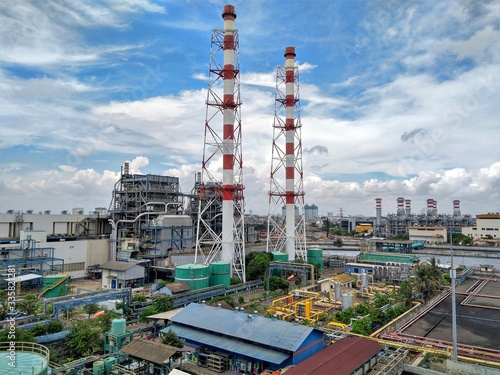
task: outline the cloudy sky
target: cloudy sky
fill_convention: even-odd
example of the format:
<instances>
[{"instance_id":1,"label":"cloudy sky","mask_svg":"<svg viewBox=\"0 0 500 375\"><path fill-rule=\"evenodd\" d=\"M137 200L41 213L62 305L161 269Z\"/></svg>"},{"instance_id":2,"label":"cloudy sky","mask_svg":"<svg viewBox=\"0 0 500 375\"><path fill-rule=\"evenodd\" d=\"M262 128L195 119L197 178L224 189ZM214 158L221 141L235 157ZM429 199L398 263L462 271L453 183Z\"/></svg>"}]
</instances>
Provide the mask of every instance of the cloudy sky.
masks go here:
<instances>
[{"instance_id":1,"label":"cloudy sky","mask_svg":"<svg viewBox=\"0 0 500 375\"><path fill-rule=\"evenodd\" d=\"M284 64L283 52L286 46L295 46L300 82L305 203L318 205L320 214L375 215L375 198L382 197L383 215L396 211L396 198L411 199L413 213L425 209L427 197L437 200L439 213L452 213L452 200L460 199L462 213L476 214L500 210L500 1L368 0L234 0L240 43L242 137L246 210L261 214L267 214L271 153L276 67ZM228 2L216 0L106 0L102 1L18 0L0 4L0 210L50 210L54 213L79 206L90 212L96 207L109 207L112 190L124 161L130 161L132 172L179 176L183 193L189 193L201 165L208 70L212 30L223 28L222 9Z\"/></svg>"}]
</instances>

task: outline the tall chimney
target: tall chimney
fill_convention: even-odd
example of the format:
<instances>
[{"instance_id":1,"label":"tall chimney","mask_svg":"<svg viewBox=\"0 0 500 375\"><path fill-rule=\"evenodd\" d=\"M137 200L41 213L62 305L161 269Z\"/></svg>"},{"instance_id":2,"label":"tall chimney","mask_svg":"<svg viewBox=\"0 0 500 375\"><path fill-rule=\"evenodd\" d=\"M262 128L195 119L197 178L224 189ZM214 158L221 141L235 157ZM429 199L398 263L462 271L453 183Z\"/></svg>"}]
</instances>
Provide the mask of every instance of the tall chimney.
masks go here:
<instances>
[{"instance_id":1,"label":"tall chimney","mask_svg":"<svg viewBox=\"0 0 500 375\"><path fill-rule=\"evenodd\" d=\"M377 236L380 236L381 232L381 227L382 207L382 200L381 198L377 198L375 199L376 205L376 226Z\"/></svg>"},{"instance_id":2,"label":"tall chimney","mask_svg":"<svg viewBox=\"0 0 500 375\"><path fill-rule=\"evenodd\" d=\"M453 217L461 217L460 202L460 200L453 200Z\"/></svg>"},{"instance_id":3,"label":"tall chimney","mask_svg":"<svg viewBox=\"0 0 500 375\"><path fill-rule=\"evenodd\" d=\"M404 208L404 204L405 200L404 197L398 197L397 200L397 216L400 217L404 217L405 213Z\"/></svg>"},{"instance_id":4,"label":"tall chimney","mask_svg":"<svg viewBox=\"0 0 500 375\"><path fill-rule=\"evenodd\" d=\"M405 213L407 217L411 216L411 201L410 199L406 199L405 202Z\"/></svg>"}]
</instances>

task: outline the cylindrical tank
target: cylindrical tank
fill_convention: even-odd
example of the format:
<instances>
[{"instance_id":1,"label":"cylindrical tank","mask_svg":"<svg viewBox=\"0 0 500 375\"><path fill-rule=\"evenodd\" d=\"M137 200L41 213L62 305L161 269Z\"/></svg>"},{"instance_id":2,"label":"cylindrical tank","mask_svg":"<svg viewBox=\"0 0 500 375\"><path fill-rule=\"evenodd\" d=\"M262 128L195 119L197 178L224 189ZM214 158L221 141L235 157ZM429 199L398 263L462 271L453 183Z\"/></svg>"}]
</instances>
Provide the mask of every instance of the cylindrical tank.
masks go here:
<instances>
[{"instance_id":1,"label":"cylindrical tank","mask_svg":"<svg viewBox=\"0 0 500 375\"><path fill-rule=\"evenodd\" d=\"M104 375L105 373L105 366L104 361L100 360L93 362L93 375Z\"/></svg>"},{"instance_id":2,"label":"cylindrical tank","mask_svg":"<svg viewBox=\"0 0 500 375\"><path fill-rule=\"evenodd\" d=\"M289 262L288 261L288 255L287 253L279 252L273 252L273 261Z\"/></svg>"},{"instance_id":3,"label":"cylindrical tank","mask_svg":"<svg viewBox=\"0 0 500 375\"><path fill-rule=\"evenodd\" d=\"M118 319L113 319L112 322L111 331L113 335L121 335L125 333L126 331L126 319L122 318L116 318Z\"/></svg>"},{"instance_id":4,"label":"cylindrical tank","mask_svg":"<svg viewBox=\"0 0 500 375\"><path fill-rule=\"evenodd\" d=\"M342 311L343 311L351 307L354 307L354 296L351 294L346 293L342 294Z\"/></svg>"},{"instance_id":5,"label":"cylindrical tank","mask_svg":"<svg viewBox=\"0 0 500 375\"><path fill-rule=\"evenodd\" d=\"M49 364L50 350L46 347L37 343L19 342L12 342L7 341L3 342L0 342L0 374L25 375L23 374L34 375L47 375L49 372ZM12 356L16 356L14 361ZM12 362L12 366L8 365Z\"/></svg>"},{"instance_id":6,"label":"cylindrical tank","mask_svg":"<svg viewBox=\"0 0 500 375\"><path fill-rule=\"evenodd\" d=\"M209 266L209 286L213 286L221 284L225 286L230 286L231 279L230 276L231 264L227 262L219 261L215 261L217 262L212 262Z\"/></svg>"},{"instance_id":7,"label":"cylindrical tank","mask_svg":"<svg viewBox=\"0 0 500 375\"><path fill-rule=\"evenodd\" d=\"M312 248L307 250L307 259L308 263L317 264L319 264L321 270L323 267L323 250L318 248Z\"/></svg>"},{"instance_id":8,"label":"cylindrical tank","mask_svg":"<svg viewBox=\"0 0 500 375\"><path fill-rule=\"evenodd\" d=\"M181 265L176 267L175 272L175 282L185 282L192 290L196 290L200 289L207 288L209 284L209 271L208 266L199 264L190 263L190 264Z\"/></svg>"},{"instance_id":9,"label":"cylindrical tank","mask_svg":"<svg viewBox=\"0 0 500 375\"><path fill-rule=\"evenodd\" d=\"M335 282L334 285L335 297L335 301L341 301L342 289L341 284L339 282Z\"/></svg>"},{"instance_id":10,"label":"cylindrical tank","mask_svg":"<svg viewBox=\"0 0 500 375\"><path fill-rule=\"evenodd\" d=\"M362 288L366 288L368 285L368 278L366 273L362 272L361 277L361 284Z\"/></svg>"},{"instance_id":11,"label":"cylindrical tank","mask_svg":"<svg viewBox=\"0 0 500 375\"><path fill-rule=\"evenodd\" d=\"M116 357L109 357L104 359L105 369L107 373L111 373L112 369L112 366L117 363Z\"/></svg>"}]
</instances>

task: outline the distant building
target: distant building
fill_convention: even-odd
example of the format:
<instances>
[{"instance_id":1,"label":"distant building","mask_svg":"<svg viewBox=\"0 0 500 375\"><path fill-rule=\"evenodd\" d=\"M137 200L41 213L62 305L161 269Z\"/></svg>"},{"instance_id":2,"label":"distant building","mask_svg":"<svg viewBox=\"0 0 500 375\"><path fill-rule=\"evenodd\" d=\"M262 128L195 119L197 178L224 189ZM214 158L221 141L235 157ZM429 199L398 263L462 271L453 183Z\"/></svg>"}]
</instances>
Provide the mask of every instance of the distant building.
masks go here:
<instances>
[{"instance_id":1,"label":"distant building","mask_svg":"<svg viewBox=\"0 0 500 375\"><path fill-rule=\"evenodd\" d=\"M307 203L304 207L305 215L306 218L315 218L319 217L318 211L318 207L316 205L312 204L313 205L307 205Z\"/></svg>"},{"instance_id":2,"label":"distant building","mask_svg":"<svg viewBox=\"0 0 500 375\"><path fill-rule=\"evenodd\" d=\"M419 241L431 244L440 244L447 243L447 228L439 226L412 226L408 228L410 241Z\"/></svg>"},{"instance_id":3,"label":"distant building","mask_svg":"<svg viewBox=\"0 0 500 375\"><path fill-rule=\"evenodd\" d=\"M177 295L191 290L191 289L186 283L182 282L173 282L175 283L170 283L154 291L153 294L161 293L170 296L175 296Z\"/></svg>"},{"instance_id":4,"label":"distant building","mask_svg":"<svg viewBox=\"0 0 500 375\"><path fill-rule=\"evenodd\" d=\"M500 243L500 213L490 213L484 214L476 215L476 225L472 227L462 227L462 234L474 239L475 241L480 240L485 240L483 241L491 240L496 243Z\"/></svg>"},{"instance_id":5,"label":"distant building","mask_svg":"<svg viewBox=\"0 0 500 375\"><path fill-rule=\"evenodd\" d=\"M143 284L145 281L145 268L141 265L135 262L109 261L99 267L103 270L102 275L102 289L119 289L127 287L131 287L138 283Z\"/></svg>"}]
</instances>

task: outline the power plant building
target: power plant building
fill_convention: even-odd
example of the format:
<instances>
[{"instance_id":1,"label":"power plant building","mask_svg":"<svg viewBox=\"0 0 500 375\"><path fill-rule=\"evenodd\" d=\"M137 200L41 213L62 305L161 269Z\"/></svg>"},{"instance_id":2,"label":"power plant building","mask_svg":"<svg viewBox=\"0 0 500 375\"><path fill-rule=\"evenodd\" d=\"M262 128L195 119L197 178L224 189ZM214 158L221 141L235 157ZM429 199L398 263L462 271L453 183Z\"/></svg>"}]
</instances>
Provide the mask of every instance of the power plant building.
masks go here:
<instances>
[{"instance_id":1,"label":"power plant building","mask_svg":"<svg viewBox=\"0 0 500 375\"><path fill-rule=\"evenodd\" d=\"M170 329L189 346L197 348L197 361L200 366L206 367L215 366L214 361L223 361L225 369L252 373L269 369L275 370L291 365L296 365L323 349L323 333L315 328L297 324L245 313L241 311L231 311L217 307L213 307L203 304L191 303L181 311L171 318L172 325L160 331L166 334Z\"/></svg>"}]
</instances>

